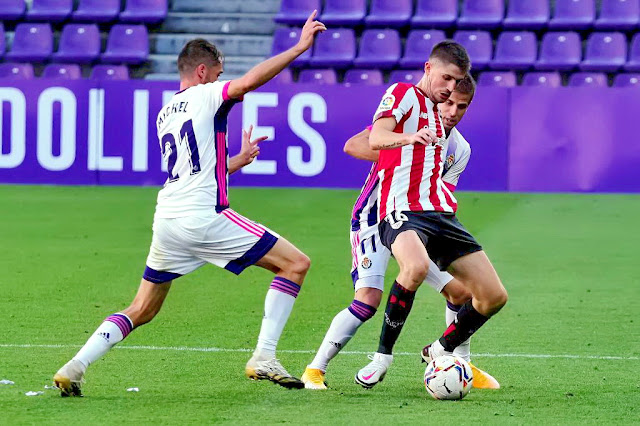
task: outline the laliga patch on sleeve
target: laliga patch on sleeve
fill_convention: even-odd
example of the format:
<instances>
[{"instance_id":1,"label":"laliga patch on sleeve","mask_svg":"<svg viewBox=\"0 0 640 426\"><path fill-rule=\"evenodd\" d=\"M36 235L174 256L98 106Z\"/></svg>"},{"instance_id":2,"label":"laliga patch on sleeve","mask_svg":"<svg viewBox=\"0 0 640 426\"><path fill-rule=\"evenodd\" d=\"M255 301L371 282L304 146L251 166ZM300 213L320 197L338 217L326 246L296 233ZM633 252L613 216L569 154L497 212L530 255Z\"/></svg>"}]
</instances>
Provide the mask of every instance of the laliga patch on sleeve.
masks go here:
<instances>
[{"instance_id":1,"label":"laliga patch on sleeve","mask_svg":"<svg viewBox=\"0 0 640 426\"><path fill-rule=\"evenodd\" d=\"M395 102L395 96L392 94L388 94L383 98L378 108L377 113L390 110L392 109Z\"/></svg>"}]
</instances>

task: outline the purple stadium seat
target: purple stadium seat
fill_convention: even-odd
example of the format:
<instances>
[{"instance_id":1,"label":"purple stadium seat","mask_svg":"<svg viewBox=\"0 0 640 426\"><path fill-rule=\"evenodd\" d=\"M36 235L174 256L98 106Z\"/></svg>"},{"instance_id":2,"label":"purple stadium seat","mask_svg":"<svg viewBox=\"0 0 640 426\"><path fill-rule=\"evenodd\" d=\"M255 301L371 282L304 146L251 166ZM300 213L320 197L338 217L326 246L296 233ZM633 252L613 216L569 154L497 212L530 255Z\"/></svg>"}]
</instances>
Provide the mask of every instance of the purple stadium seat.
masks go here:
<instances>
[{"instance_id":1,"label":"purple stadium seat","mask_svg":"<svg viewBox=\"0 0 640 426\"><path fill-rule=\"evenodd\" d=\"M31 8L27 13L27 19L32 20L40 20L56 22L61 22L67 19L70 15L73 9L73 4L72 0L34 0Z\"/></svg>"},{"instance_id":2,"label":"purple stadium seat","mask_svg":"<svg viewBox=\"0 0 640 426\"><path fill-rule=\"evenodd\" d=\"M613 87L631 87L640 88L640 74L626 74L618 74L614 77Z\"/></svg>"},{"instance_id":3,"label":"purple stadium seat","mask_svg":"<svg viewBox=\"0 0 640 426\"><path fill-rule=\"evenodd\" d=\"M275 22L291 25L299 25L304 24L306 20L313 10L317 10L319 15L321 11L321 4L320 0L282 0L280 10L274 18Z\"/></svg>"},{"instance_id":4,"label":"purple stadium seat","mask_svg":"<svg viewBox=\"0 0 640 426\"><path fill-rule=\"evenodd\" d=\"M434 45L446 38L443 30L412 30L407 37L405 47L404 54L399 63L402 68L422 68L427 60L430 53Z\"/></svg>"},{"instance_id":5,"label":"purple stadium seat","mask_svg":"<svg viewBox=\"0 0 640 426\"><path fill-rule=\"evenodd\" d=\"M549 21L549 29L562 29L579 30L591 28L595 19L595 0L556 0L554 17Z\"/></svg>"},{"instance_id":6,"label":"purple stadium seat","mask_svg":"<svg viewBox=\"0 0 640 426\"><path fill-rule=\"evenodd\" d=\"M318 35L316 38L313 55L309 61L310 65L316 67L330 67L345 68L350 66L355 58L356 49L355 32L351 29L330 29Z\"/></svg>"},{"instance_id":7,"label":"purple stadium seat","mask_svg":"<svg viewBox=\"0 0 640 426\"><path fill-rule=\"evenodd\" d=\"M345 73L344 83L355 84L379 85L383 85L383 76L381 71L377 70L370 70L350 69Z\"/></svg>"},{"instance_id":8,"label":"purple stadium seat","mask_svg":"<svg viewBox=\"0 0 640 426\"><path fill-rule=\"evenodd\" d=\"M388 27L402 27L409 24L413 11L413 0L371 0L371 5L369 15L365 17L365 25L371 27L379 26Z\"/></svg>"},{"instance_id":9,"label":"purple stadium seat","mask_svg":"<svg viewBox=\"0 0 640 426\"><path fill-rule=\"evenodd\" d=\"M355 26L361 24L363 21L367 11L367 0L325 0L323 12L319 19L320 21L329 26Z\"/></svg>"},{"instance_id":10,"label":"purple stadium seat","mask_svg":"<svg viewBox=\"0 0 640 426\"><path fill-rule=\"evenodd\" d=\"M458 0L418 0L415 14L411 19L411 28L449 28L455 24L458 14Z\"/></svg>"},{"instance_id":11,"label":"purple stadium seat","mask_svg":"<svg viewBox=\"0 0 640 426\"><path fill-rule=\"evenodd\" d=\"M360 41L359 51L358 55L355 59L353 65L362 68L371 68L390 69L394 67L400 58L402 48L400 37L397 31L392 29L376 30L378 29L368 29L363 32Z\"/></svg>"},{"instance_id":12,"label":"purple stadium seat","mask_svg":"<svg viewBox=\"0 0 640 426\"><path fill-rule=\"evenodd\" d=\"M493 48L491 36L487 31L458 31L455 34L453 39L465 47L469 56L474 70L480 70L486 68L491 60L493 55Z\"/></svg>"},{"instance_id":13,"label":"purple stadium seat","mask_svg":"<svg viewBox=\"0 0 640 426\"><path fill-rule=\"evenodd\" d=\"M537 41L534 32L514 32L506 31L500 33L497 42L494 57L490 65L494 69L505 69L524 70L529 68L535 63L537 56Z\"/></svg>"},{"instance_id":14,"label":"purple stadium seat","mask_svg":"<svg viewBox=\"0 0 640 426\"><path fill-rule=\"evenodd\" d=\"M414 85L418 83L424 74L423 70L414 71L404 70L395 70L391 72L388 82L391 84L397 82L402 82L409 83Z\"/></svg>"},{"instance_id":15,"label":"purple stadium seat","mask_svg":"<svg viewBox=\"0 0 640 426\"><path fill-rule=\"evenodd\" d=\"M168 0L127 0L125 9L119 14L119 21L124 22L129 22L153 24L161 22L166 18L168 6L167 4Z\"/></svg>"},{"instance_id":16,"label":"purple stadium seat","mask_svg":"<svg viewBox=\"0 0 640 426\"><path fill-rule=\"evenodd\" d=\"M2 22L0 22L0 59L4 56L6 48L5 41L5 35L4 26Z\"/></svg>"},{"instance_id":17,"label":"purple stadium seat","mask_svg":"<svg viewBox=\"0 0 640 426\"><path fill-rule=\"evenodd\" d=\"M595 22L595 29L616 30L630 30L634 28L638 25L640 17L640 2L637 0L602 0L600 10L600 14L598 18Z\"/></svg>"},{"instance_id":18,"label":"purple stadium seat","mask_svg":"<svg viewBox=\"0 0 640 426\"><path fill-rule=\"evenodd\" d=\"M294 46L299 41L301 30L302 29L293 27L289 28L285 27L277 27L274 33L271 55L273 56L283 52ZM291 66L297 67L304 66L308 63L311 56L311 49L309 49L292 62Z\"/></svg>"},{"instance_id":19,"label":"purple stadium seat","mask_svg":"<svg viewBox=\"0 0 640 426\"><path fill-rule=\"evenodd\" d=\"M45 67L41 78L75 79L82 79L82 74L80 66L76 64L50 64Z\"/></svg>"},{"instance_id":20,"label":"purple stadium seat","mask_svg":"<svg viewBox=\"0 0 640 426\"><path fill-rule=\"evenodd\" d=\"M34 74L33 65L26 63L2 63L0 66L0 79L3 78L30 79L34 78Z\"/></svg>"},{"instance_id":21,"label":"purple stadium seat","mask_svg":"<svg viewBox=\"0 0 640 426\"><path fill-rule=\"evenodd\" d=\"M514 29L533 30L542 28L547 25L550 17L550 11L549 0L510 0L508 6L507 15L503 21L503 26L508 29Z\"/></svg>"},{"instance_id":22,"label":"purple stadium seat","mask_svg":"<svg viewBox=\"0 0 640 426\"><path fill-rule=\"evenodd\" d=\"M101 61L109 63L120 63L139 64L146 60L149 53L149 42L147 30L144 25L127 25L116 24L112 28L109 34L106 51L101 55Z\"/></svg>"},{"instance_id":23,"label":"purple stadium seat","mask_svg":"<svg viewBox=\"0 0 640 426\"><path fill-rule=\"evenodd\" d=\"M319 69L313 70L311 69L301 70L298 81L300 83L328 84L337 84L337 77L335 71L332 69Z\"/></svg>"},{"instance_id":24,"label":"purple stadium seat","mask_svg":"<svg viewBox=\"0 0 640 426\"><path fill-rule=\"evenodd\" d=\"M9 21L18 20L24 16L26 8L26 4L24 0L2 0L0 3L0 20L5 20Z\"/></svg>"},{"instance_id":25,"label":"purple stadium seat","mask_svg":"<svg viewBox=\"0 0 640 426\"><path fill-rule=\"evenodd\" d=\"M37 24L25 23L21 23L16 26L15 34L11 50L6 56L7 59L15 61L43 61L47 59L51 56L53 48L53 34L50 25L41 23Z\"/></svg>"},{"instance_id":26,"label":"purple stadium seat","mask_svg":"<svg viewBox=\"0 0 640 426\"><path fill-rule=\"evenodd\" d=\"M640 72L640 34L635 34L631 42L630 50L629 55L629 59L623 68L628 71Z\"/></svg>"},{"instance_id":27,"label":"purple stadium seat","mask_svg":"<svg viewBox=\"0 0 640 426\"><path fill-rule=\"evenodd\" d=\"M458 28L477 28L486 29L498 27L502 21L504 16L504 0L464 0L462 6L461 14L457 21Z\"/></svg>"},{"instance_id":28,"label":"purple stadium seat","mask_svg":"<svg viewBox=\"0 0 640 426\"><path fill-rule=\"evenodd\" d=\"M123 65L97 65L92 68L91 78L95 79L104 80L129 80L129 74L127 66Z\"/></svg>"},{"instance_id":29,"label":"purple stadium seat","mask_svg":"<svg viewBox=\"0 0 640 426\"><path fill-rule=\"evenodd\" d=\"M110 22L117 18L120 11L120 0L80 0L79 3L78 8L72 15L72 19L76 21L105 22Z\"/></svg>"},{"instance_id":30,"label":"purple stadium seat","mask_svg":"<svg viewBox=\"0 0 640 426\"><path fill-rule=\"evenodd\" d=\"M580 37L576 32L550 32L544 34L541 44L539 58L535 65L536 69L543 70L557 70L564 71L571 70L578 66L582 58L582 49Z\"/></svg>"},{"instance_id":31,"label":"purple stadium seat","mask_svg":"<svg viewBox=\"0 0 640 426\"><path fill-rule=\"evenodd\" d=\"M282 84L288 84L293 82L293 77L291 69L287 68L285 68L270 81L271 83Z\"/></svg>"},{"instance_id":32,"label":"purple stadium seat","mask_svg":"<svg viewBox=\"0 0 640 426\"><path fill-rule=\"evenodd\" d=\"M614 72L618 70L625 64L627 57L627 47L626 38L623 34L618 32L612 33L605 33L593 32L588 39L584 59L580 65L580 69L586 71L595 71Z\"/></svg>"},{"instance_id":33,"label":"purple stadium seat","mask_svg":"<svg viewBox=\"0 0 640 426\"><path fill-rule=\"evenodd\" d=\"M562 86L562 79L560 74L556 72L533 72L525 74L521 86L557 87Z\"/></svg>"},{"instance_id":34,"label":"purple stadium seat","mask_svg":"<svg viewBox=\"0 0 640 426\"><path fill-rule=\"evenodd\" d=\"M517 85L516 80L516 76L514 72L507 71L509 72L485 72L481 73L478 79L478 85L483 86L506 87L514 87Z\"/></svg>"},{"instance_id":35,"label":"purple stadium seat","mask_svg":"<svg viewBox=\"0 0 640 426\"><path fill-rule=\"evenodd\" d=\"M67 24L63 29L60 40L58 51L53 54L53 59L59 62L76 62L85 63L94 61L99 57L101 44L100 33L97 25L93 24Z\"/></svg>"},{"instance_id":36,"label":"purple stadium seat","mask_svg":"<svg viewBox=\"0 0 640 426\"><path fill-rule=\"evenodd\" d=\"M602 73L597 73L579 72L571 75L568 82L568 86L575 87L607 87L608 83L606 74Z\"/></svg>"}]
</instances>

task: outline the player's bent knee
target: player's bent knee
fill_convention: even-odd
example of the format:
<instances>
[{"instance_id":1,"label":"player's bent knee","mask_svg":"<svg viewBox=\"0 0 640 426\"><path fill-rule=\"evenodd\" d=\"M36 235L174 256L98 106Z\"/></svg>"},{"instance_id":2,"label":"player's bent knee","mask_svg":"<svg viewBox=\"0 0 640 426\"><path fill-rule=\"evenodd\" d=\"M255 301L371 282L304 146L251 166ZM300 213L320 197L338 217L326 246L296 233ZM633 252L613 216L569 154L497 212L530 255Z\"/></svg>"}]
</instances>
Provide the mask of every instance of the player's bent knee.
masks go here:
<instances>
[{"instance_id":1,"label":"player's bent knee","mask_svg":"<svg viewBox=\"0 0 640 426\"><path fill-rule=\"evenodd\" d=\"M415 283L419 286L423 282L427 275L429 266L429 262L409 262L402 268L404 273Z\"/></svg>"}]
</instances>

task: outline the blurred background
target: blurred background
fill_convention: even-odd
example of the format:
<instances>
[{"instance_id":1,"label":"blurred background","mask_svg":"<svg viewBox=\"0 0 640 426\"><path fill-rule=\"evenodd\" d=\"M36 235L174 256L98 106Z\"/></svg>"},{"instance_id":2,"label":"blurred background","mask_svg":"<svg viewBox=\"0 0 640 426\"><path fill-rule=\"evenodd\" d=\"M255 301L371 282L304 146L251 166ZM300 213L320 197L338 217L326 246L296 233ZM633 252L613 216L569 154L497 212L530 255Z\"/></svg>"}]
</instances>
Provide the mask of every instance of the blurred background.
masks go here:
<instances>
[{"instance_id":1,"label":"blurred background","mask_svg":"<svg viewBox=\"0 0 640 426\"><path fill-rule=\"evenodd\" d=\"M229 122L231 151L238 149L240 127L256 126L256 135L270 136L259 161L233 177L236 185L358 188L367 165L345 157L341 148L346 139L368 125L381 96L388 85L400 81L417 83L432 45L448 37L467 47L479 88L471 109L459 127L474 149L474 155L460 189L503 191L639 192L640 188L640 152L634 114L640 107L640 0L171 0L1 0L0 7L0 100L2 104L0 182L18 183L160 185L166 179L155 134L155 116L177 88L176 58L185 42L199 36L216 44L225 55L223 80L237 78L259 62L296 44L305 17L315 8L329 30L317 38L315 45L267 85L235 108Z\"/></svg>"}]
</instances>

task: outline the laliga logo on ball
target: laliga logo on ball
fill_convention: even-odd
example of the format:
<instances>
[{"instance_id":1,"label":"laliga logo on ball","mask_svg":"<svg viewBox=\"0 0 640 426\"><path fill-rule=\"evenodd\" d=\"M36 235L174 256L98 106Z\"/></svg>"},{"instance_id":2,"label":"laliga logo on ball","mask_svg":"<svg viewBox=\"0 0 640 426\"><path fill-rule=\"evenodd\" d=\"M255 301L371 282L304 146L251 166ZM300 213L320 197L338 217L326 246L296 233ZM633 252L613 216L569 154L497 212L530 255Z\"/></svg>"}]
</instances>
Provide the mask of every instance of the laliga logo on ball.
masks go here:
<instances>
[{"instance_id":1,"label":"laliga logo on ball","mask_svg":"<svg viewBox=\"0 0 640 426\"><path fill-rule=\"evenodd\" d=\"M472 387L473 379L473 375L469 364L463 359L459 357L446 355L434 359L428 365L425 371L424 378L424 382L426 390L434 399L441 400L459 400L465 397Z\"/></svg>"}]
</instances>

